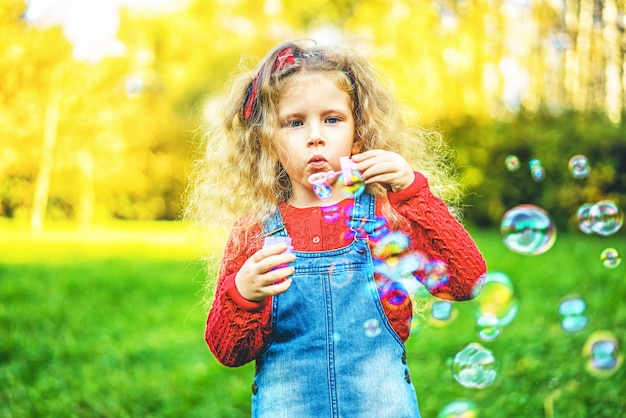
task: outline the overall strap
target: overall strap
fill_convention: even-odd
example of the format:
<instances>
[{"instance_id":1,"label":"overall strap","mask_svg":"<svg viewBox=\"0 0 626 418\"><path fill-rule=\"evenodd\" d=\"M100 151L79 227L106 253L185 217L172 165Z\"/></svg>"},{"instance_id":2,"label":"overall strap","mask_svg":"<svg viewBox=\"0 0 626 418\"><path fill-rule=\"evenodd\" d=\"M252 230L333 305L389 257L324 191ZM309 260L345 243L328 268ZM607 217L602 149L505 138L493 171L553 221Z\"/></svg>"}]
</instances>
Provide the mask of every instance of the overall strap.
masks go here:
<instances>
[{"instance_id":1,"label":"overall strap","mask_svg":"<svg viewBox=\"0 0 626 418\"><path fill-rule=\"evenodd\" d=\"M264 237L275 235L280 236L288 236L280 212L277 207L275 211L270 218L266 219L263 223L263 229L262 233Z\"/></svg>"},{"instance_id":2,"label":"overall strap","mask_svg":"<svg viewBox=\"0 0 626 418\"><path fill-rule=\"evenodd\" d=\"M351 219L357 221L371 221L376 218L375 209L375 197L368 193L363 193L355 198L354 209L353 208Z\"/></svg>"},{"instance_id":3,"label":"overall strap","mask_svg":"<svg viewBox=\"0 0 626 418\"><path fill-rule=\"evenodd\" d=\"M377 219L375 211L375 197L368 193L363 193L355 198L355 202L353 207L351 219L349 220L348 225L353 232L356 239L363 238L367 239L370 235L373 238L380 229L385 223L383 219Z\"/></svg>"}]
</instances>

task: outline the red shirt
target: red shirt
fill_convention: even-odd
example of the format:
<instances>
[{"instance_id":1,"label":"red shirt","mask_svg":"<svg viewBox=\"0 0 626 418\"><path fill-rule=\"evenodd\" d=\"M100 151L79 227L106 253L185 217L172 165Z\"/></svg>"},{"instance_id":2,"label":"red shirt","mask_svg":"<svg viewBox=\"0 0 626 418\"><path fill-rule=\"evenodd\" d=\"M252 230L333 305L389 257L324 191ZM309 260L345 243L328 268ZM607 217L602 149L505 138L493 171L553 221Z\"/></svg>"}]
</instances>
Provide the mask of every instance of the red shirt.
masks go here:
<instances>
[{"instance_id":1,"label":"red shirt","mask_svg":"<svg viewBox=\"0 0 626 418\"><path fill-rule=\"evenodd\" d=\"M387 198L376 198L376 216L382 216L384 204L388 201L393 209L400 215L400 221L390 228L405 233L410 239L411 249L421 252L429 258L441 259L446 263L449 280L444 286L437 289L434 296L451 300L468 300L476 295L476 291L486 273L486 263L474 242L462 225L452 216L444 202L430 192L426 178L416 172L414 182L406 189L395 193L387 192ZM214 355L222 364L233 367L242 365L256 358L263 350L271 334L272 297L260 302L249 301L242 297L235 285L235 276L245 261L264 245L260 234L262 225L258 225L247 233L250 238L244 248L234 248L232 235L229 239L219 272L214 300L207 319L205 339ZM327 208L318 207L296 208L285 203L279 204L279 208L294 249L298 251L315 252L341 248L348 244L345 237L350 228L339 217L345 217L346 209L354 199L346 199L340 203L337 211L329 212ZM404 342L408 338L412 309L410 303L398 306L383 302L384 311L397 334Z\"/></svg>"}]
</instances>

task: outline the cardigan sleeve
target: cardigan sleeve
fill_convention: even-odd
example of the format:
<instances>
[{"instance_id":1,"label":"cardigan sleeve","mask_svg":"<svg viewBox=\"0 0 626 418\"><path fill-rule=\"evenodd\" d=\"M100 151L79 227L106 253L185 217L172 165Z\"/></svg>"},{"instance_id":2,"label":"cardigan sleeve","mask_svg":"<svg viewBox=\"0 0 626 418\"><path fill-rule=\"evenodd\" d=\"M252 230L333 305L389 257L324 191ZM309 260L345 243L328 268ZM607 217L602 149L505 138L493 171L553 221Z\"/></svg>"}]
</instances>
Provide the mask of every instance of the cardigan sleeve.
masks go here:
<instances>
[{"instance_id":1,"label":"cardigan sleeve","mask_svg":"<svg viewBox=\"0 0 626 418\"><path fill-rule=\"evenodd\" d=\"M244 248L239 248L233 245L233 231L227 245L218 274L214 297L207 319L205 331L205 339L211 351L219 362L230 367L240 366L256 358L264 347L271 331L271 298L267 298L261 302L255 302L244 299L235 287L235 276L245 261L262 246L258 243L252 243ZM246 242L242 236L240 242Z\"/></svg>"},{"instance_id":2,"label":"cardigan sleeve","mask_svg":"<svg viewBox=\"0 0 626 418\"><path fill-rule=\"evenodd\" d=\"M486 262L474 241L466 230L450 212L445 203L431 192L426 178L420 173L416 171L414 182L407 188L397 193L388 193L389 201L396 211L409 222L409 227L406 232L410 237L413 243L414 249L423 251L429 259L442 259L446 264L449 277L448 282L444 285L431 291L436 296L443 299L462 301L470 299L476 296L482 285L487 271Z\"/></svg>"}]
</instances>

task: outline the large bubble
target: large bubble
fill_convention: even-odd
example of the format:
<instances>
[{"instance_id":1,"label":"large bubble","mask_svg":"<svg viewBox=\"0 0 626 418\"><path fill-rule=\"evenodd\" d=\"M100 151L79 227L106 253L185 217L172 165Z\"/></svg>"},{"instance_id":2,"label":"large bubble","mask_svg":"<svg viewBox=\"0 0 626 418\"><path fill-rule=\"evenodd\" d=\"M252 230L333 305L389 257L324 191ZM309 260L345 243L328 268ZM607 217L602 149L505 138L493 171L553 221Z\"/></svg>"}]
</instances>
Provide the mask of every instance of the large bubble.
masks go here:
<instances>
[{"instance_id":1,"label":"large bubble","mask_svg":"<svg viewBox=\"0 0 626 418\"><path fill-rule=\"evenodd\" d=\"M470 343L457 353L454 358L451 365L452 374L455 380L464 387L480 389L487 387L494 382L497 376L497 367L496 360L492 352L481 345L477 343Z\"/></svg>"},{"instance_id":2,"label":"large bubble","mask_svg":"<svg viewBox=\"0 0 626 418\"><path fill-rule=\"evenodd\" d=\"M482 340L489 341L494 339L500 335L502 328L510 324L517 314L518 310L518 302L514 292L513 284L507 275L501 272L488 272L484 283L482 292L472 301L475 308L476 324L478 331L478 335Z\"/></svg>"},{"instance_id":3,"label":"large bubble","mask_svg":"<svg viewBox=\"0 0 626 418\"><path fill-rule=\"evenodd\" d=\"M530 204L523 204L512 208L504 214L501 222L500 229L502 239L505 246L515 252L526 255L536 255L543 254L551 248L556 240L556 228L553 220L549 214L543 209L537 206Z\"/></svg>"}]
</instances>

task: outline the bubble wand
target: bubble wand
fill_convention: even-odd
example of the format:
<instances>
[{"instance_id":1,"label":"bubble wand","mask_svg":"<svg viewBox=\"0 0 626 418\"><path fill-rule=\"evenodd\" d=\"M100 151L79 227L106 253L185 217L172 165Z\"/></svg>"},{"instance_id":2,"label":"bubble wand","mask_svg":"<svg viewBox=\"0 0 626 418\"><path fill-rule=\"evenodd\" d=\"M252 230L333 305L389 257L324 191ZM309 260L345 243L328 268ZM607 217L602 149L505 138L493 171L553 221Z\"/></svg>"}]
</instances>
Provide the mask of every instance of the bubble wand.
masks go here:
<instances>
[{"instance_id":1,"label":"bubble wand","mask_svg":"<svg viewBox=\"0 0 626 418\"><path fill-rule=\"evenodd\" d=\"M365 189L361 174L355 167L355 163L348 156L340 157L341 171L331 171L315 173L309 176L308 180L313 186L313 190L320 199L327 200L332 196L332 186L328 183L338 176L337 181L343 183L342 194L348 197L356 197L363 193Z\"/></svg>"}]
</instances>

